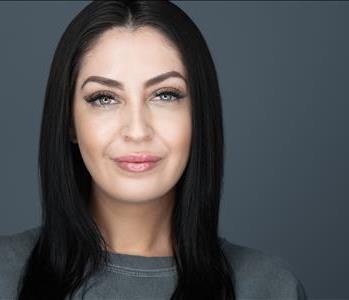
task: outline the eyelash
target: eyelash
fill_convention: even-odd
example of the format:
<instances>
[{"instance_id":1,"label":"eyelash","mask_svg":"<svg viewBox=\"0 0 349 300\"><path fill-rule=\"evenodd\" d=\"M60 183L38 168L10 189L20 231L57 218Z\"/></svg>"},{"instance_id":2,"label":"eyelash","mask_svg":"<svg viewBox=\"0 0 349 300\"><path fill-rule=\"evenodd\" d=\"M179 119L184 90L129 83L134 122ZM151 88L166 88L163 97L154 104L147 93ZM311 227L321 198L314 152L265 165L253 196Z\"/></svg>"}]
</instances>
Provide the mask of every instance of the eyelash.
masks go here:
<instances>
[{"instance_id":1,"label":"eyelash","mask_svg":"<svg viewBox=\"0 0 349 300\"><path fill-rule=\"evenodd\" d=\"M114 95L109 92L105 91L100 91L84 98L85 100L93 106L102 107L108 106L113 104L96 104L98 100L99 102L104 97L115 100L115 99ZM161 101L169 103L173 102L177 102L183 97L182 93L172 90L162 90L156 93L155 92L155 96L169 95L173 97L175 97L175 99L169 100L163 100Z\"/></svg>"}]
</instances>

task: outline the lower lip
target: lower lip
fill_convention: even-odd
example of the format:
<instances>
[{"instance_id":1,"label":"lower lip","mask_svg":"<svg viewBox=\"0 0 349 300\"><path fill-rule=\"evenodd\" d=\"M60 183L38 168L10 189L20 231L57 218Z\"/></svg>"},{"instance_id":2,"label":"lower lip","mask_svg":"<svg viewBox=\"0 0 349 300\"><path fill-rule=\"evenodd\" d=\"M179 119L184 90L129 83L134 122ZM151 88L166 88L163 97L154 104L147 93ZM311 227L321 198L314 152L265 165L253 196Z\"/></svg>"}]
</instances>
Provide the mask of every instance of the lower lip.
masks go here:
<instances>
[{"instance_id":1,"label":"lower lip","mask_svg":"<svg viewBox=\"0 0 349 300\"><path fill-rule=\"evenodd\" d=\"M122 169L127 171L132 172L138 173L147 171L152 169L156 167L159 161L155 162L145 162L139 163L121 162L116 162L118 166Z\"/></svg>"}]
</instances>

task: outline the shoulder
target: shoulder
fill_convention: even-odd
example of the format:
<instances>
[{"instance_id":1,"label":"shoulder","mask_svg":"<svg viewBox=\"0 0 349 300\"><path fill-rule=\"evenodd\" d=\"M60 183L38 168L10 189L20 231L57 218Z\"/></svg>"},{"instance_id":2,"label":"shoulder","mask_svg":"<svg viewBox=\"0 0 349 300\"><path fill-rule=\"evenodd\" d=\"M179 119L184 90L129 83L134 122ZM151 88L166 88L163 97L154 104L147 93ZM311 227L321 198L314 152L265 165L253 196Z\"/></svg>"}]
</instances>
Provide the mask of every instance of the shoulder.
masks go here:
<instances>
[{"instance_id":1,"label":"shoulder","mask_svg":"<svg viewBox=\"0 0 349 300\"><path fill-rule=\"evenodd\" d=\"M14 291L17 287L17 283L26 261L29 256L39 234L40 226L34 227L21 232L9 235L1 235L0 238L0 292L1 296L7 299L12 299Z\"/></svg>"},{"instance_id":2,"label":"shoulder","mask_svg":"<svg viewBox=\"0 0 349 300\"><path fill-rule=\"evenodd\" d=\"M235 288L237 293L238 299L265 299L272 300L276 299L299 300L306 300L308 299L303 285L294 272L291 266L286 260L281 257L269 254L260 250L233 243L221 237L222 249L224 253L231 265L233 270Z\"/></svg>"}]
</instances>

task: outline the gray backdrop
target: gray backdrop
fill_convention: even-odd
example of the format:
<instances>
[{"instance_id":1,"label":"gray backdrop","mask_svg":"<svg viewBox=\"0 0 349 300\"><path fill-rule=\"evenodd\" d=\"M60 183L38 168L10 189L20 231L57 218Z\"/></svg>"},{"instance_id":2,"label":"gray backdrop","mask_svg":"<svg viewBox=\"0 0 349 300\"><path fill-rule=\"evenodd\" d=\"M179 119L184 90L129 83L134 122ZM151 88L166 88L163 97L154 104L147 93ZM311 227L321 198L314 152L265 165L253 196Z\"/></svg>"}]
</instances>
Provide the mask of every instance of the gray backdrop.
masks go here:
<instances>
[{"instance_id":1,"label":"gray backdrop","mask_svg":"<svg viewBox=\"0 0 349 300\"><path fill-rule=\"evenodd\" d=\"M224 190L221 209L220 232L230 241L283 257L291 264L295 273L303 283L311 299L349 299L348 283L349 279L348 205L349 195L348 91L349 49L348 37L349 19L349 2L269 2L173 1L187 12L202 31L212 52L216 64L223 98L226 151ZM44 92L51 60L59 38L70 21L88 2L79 1L58 2L0 2L0 70L1 93L0 124L1 146L0 151L2 200L0 204L0 234L11 234L39 225L40 210L37 173L37 161L39 129Z\"/></svg>"}]
</instances>

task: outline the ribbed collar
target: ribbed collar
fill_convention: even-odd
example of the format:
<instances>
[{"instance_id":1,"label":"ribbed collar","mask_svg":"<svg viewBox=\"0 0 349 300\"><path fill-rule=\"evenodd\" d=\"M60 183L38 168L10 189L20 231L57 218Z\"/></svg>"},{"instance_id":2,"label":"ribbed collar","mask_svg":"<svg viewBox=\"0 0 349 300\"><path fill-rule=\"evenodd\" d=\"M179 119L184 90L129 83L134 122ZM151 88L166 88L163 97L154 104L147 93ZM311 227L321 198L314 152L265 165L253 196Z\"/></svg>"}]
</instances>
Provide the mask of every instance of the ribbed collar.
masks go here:
<instances>
[{"instance_id":1,"label":"ribbed collar","mask_svg":"<svg viewBox=\"0 0 349 300\"><path fill-rule=\"evenodd\" d=\"M176 269L175 261L173 256L154 256L150 257L146 256L132 255L120 253L112 252L108 251L109 259L109 265L114 266L125 268L129 269L142 271L143 270L151 270L155 271L156 270L163 271L168 270L175 271Z\"/></svg>"}]
</instances>

